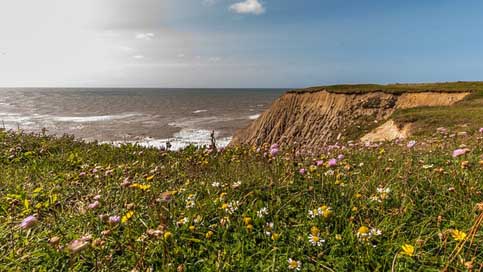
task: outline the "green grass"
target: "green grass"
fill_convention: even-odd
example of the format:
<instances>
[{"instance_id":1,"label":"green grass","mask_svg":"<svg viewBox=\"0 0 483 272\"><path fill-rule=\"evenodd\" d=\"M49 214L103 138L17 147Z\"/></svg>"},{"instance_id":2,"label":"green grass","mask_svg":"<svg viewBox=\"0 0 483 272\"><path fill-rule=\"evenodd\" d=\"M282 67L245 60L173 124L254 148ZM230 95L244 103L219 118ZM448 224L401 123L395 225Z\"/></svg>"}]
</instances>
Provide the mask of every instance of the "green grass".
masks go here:
<instances>
[{"instance_id":1,"label":"green grass","mask_svg":"<svg viewBox=\"0 0 483 272\"><path fill-rule=\"evenodd\" d=\"M78 142L69 137L55 138L45 136L0 132L0 271L7 271L133 271L177 271L287 271L289 258L300 261L302 271L437 271L446 267L450 270L465 270L465 262L473 262L474 268L483 264L483 234L478 224L482 211L474 207L482 200L482 134L475 133L467 137L447 138L443 136L421 139L412 150L403 145L390 143L377 147L356 146L311 158L294 157L292 151L273 157L264 156L265 149L259 151L235 148L216 153L191 147L179 152L166 152L129 145L118 147ZM381 235L365 240L356 235L361 226L380 229ZM313 226L319 229L318 234L325 242L315 247L307 240ZM326 216L309 217L308 212L323 205L330 206L332 212ZM115 215L124 216L132 211L132 217L116 224L106 223L102 218ZM20 228L19 223L34 213L39 222L27 230ZM70 250L73 241L87 235L85 248L77 253ZM471 151L458 159L451 157L452 151L464 143ZM415 246L414 256L406 256L401 253L404 243ZM328 167L326 161L340 154L346 155L335 167ZM454 229L466 232L468 240L456 241L452 235ZM162 192L176 191L169 202L162 201ZM86 207L99 195L99 208L90 210ZM226 204L238 203L236 210L230 211ZM378 187L391 189L389 193L378 193ZM58 244L48 243L53 236L60 239ZM317 167L314 162L321 158L325 163ZM300 167L308 170L303 176L299 172ZM266 207L260 218L256 213ZM272 221L273 229L267 226Z\"/></svg>"},{"instance_id":2,"label":"green grass","mask_svg":"<svg viewBox=\"0 0 483 272\"><path fill-rule=\"evenodd\" d=\"M399 94L413 92L466 92L483 91L483 82L447 82L443 83L421 83L405 84L401 83L397 84L380 85L376 84L355 84L351 85L349 84L313 87L289 91L289 93L305 93L325 91L333 93L348 94L359 94L371 92L381 92L395 94Z\"/></svg>"},{"instance_id":3,"label":"green grass","mask_svg":"<svg viewBox=\"0 0 483 272\"><path fill-rule=\"evenodd\" d=\"M436 128L441 127L470 131L474 131L483 125L483 91L478 91L472 93L463 100L451 106L431 107L421 107L401 110L397 110L392 117L398 124L412 123L413 125L415 135L426 135L434 132Z\"/></svg>"}]
</instances>

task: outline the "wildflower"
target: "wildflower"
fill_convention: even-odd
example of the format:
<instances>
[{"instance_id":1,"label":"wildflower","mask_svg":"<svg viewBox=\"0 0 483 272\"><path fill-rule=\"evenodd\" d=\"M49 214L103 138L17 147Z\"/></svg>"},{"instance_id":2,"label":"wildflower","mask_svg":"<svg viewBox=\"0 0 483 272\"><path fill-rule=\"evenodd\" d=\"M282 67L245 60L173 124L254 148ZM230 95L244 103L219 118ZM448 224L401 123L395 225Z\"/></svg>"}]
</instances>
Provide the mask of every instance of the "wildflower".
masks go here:
<instances>
[{"instance_id":1,"label":"wildflower","mask_svg":"<svg viewBox=\"0 0 483 272\"><path fill-rule=\"evenodd\" d=\"M253 232L254 226L252 224L248 224L246 227L247 231L251 232L252 230Z\"/></svg>"},{"instance_id":2,"label":"wildflower","mask_svg":"<svg viewBox=\"0 0 483 272\"><path fill-rule=\"evenodd\" d=\"M239 201L233 201L229 203L225 205L225 204L221 207L226 211L231 214L233 214L237 209L238 211Z\"/></svg>"},{"instance_id":3,"label":"wildflower","mask_svg":"<svg viewBox=\"0 0 483 272\"><path fill-rule=\"evenodd\" d=\"M301 168L300 170L299 168L299 172L302 176L303 175L306 173L306 169L305 168Z\"/></svg>"},{"instance_id":4,"label":"wildflower","mask_svg":"<svg viewBox=\"0 0 483 272\"><path fill-rule=\"evenodd\" d=\"M455 158L461 156L465 154L470 150L467 149L457 149L453 151L452 156Z\"/></svg>"},{"instance_id":5,"label":"wildflower","mask_svg":"<svg viewBox=\"0 0 483 272\"><path fill-rule=\"evenodd\" d=\"M276 233L274 233L271 235L271 239L274 241L278 240L280 237L280 235Z\"/></svg>"},{"instance_id":6,"label":"wildflower","mask_svg":"<svg viewBox=\"0 0 483 272\"><path fill-rule=\"evenodd\" d=\"M457 241L462 241L466 238L467 234L465 232L461 231L460 231L456 229L451 232L453 238Z\"/></svg>"},{"instance_id":7,"label":"wildflower","mask_svg":"<svg viewBox=\"0 0 483 272\"><path fill-rule=\"evenodd\" d=\"M271 148L270 150L270 154L273 158L274 157L279 153L279 149L277 148Z\"/></svg>"},{"instance_id":8,"label":"wildflower","mask_svg":"<svg viewBox=\"0 0 483 272\"><path fill-rule=\"evenodd\" d=\"M134 215L134 211L129 211L121 218L121 222L123 223L125 223Z\"/></svg>"},{"instance_id":9,"label":"wildflower","mask_svg":"<svg viewBox=\"0 0 483 272\"><path fill-rule=\"evenodd\" d=\"M336 234L335 237L335 239L339 241L342 240L342 236L340 234Z\"/></svg>"},{"instance_id":10,"label":"wildflower","mask_svg":"<svg viewBox=\"0 0 483 272\"><path fill-rule=\"evenodd\" d=\"M319 215L324 217L327 218L332 214L332 208L325 205L322 206L318 208L318 213Z\"/></svg>"},{"instance_id":11,"label":"wildflower","mask_svg":"<svg viewBox=\"0 0 483 272\"><path fill-rule=\"evenodd\" d=\"M220 187L220 182L213 182L211 185L216 188Z\"/></svg>"},{"instance_id":12,"label":"wildflower","mask_svg":"<svg viewBox=\"0 0 483 272\"><path fill-rule=\"evenodd\" d=\"M166 231L163 236L165 240L166 240L170 239L173 235L170 231Z\"/></svg>"},{"instance_id":13,"label":"wildflower","mask_svg":"<svg viewBox=\"0 0 483 272\"><path fill-rule=\"evenodd\" d=\"M294 260L291 258L289 258L288 261L288 269L293 270L300 271L301 269L301 265L302 265L300 261Z\"/></svg>"},{"instance_id":14,"label":"wildflower","mask_svg":"<svg viewBox=\"0 0 483 272\"><path fill-rule=\"evenodd\" d=\"M408 142L407 147L408 148L412 148L416 145L416 141L412 140Z\"/></svg>"},{"instance_id":15,"label":"wildflower","mask_svg":"<svg viewBox=\"0 0 483 272\"><path fill-rule=\"evenodd\" d=\"M137 188L144 191L148 190L148 189L152 186L148 184L144 184L134 183L128 186L131 188Z\"/></svg>"},{"instance_id":16,"label":"wildflower","mask_svg":"<svg viewBox=\"0 0 483 272\"><path fill-rule=\"evenodd\" d=\"M479 128L479 132L482 133L483 133L483 127L481 128Z\"/></svg>"},{"instance_id":17,"label":"wildflower","mask_svg":"<svg viewBox=\"0 0 483 272\"><path fill-rule=\"evenodd\" d=\"M87 208L90 209L95 209L99 207L100 205L99 201L95 200L97 201L92 202L94 203L89 204Z\"/></svg>"},{"instance_id":18,"label":"wildflower","mask_svg":"<svg viewBox=\"0 0 483 272\"><path fill-rule=\"evenodd\" d=\"M211 230L207 232L205 236L207 240L208 239L212 239L210 238L214 235L213 230L212 232Z\"/></svg>"},{"instance_id":19,"label":"wildflower","mask_svg":"<svg viewBox=\"0 0 483 272\"><path fill-rule=\"evenodd\" d=\"M24 229L28 229L32 227L38 223L38 220L35 215L32 215L27 217L19 224L20 228Z\"/></svg>"},{"instance_id":20,"label":"wildflower","mask_svg":"<svg viewBox=\"0 0 483 272\"><path fill-rule=\"evenodd\" d=\"M234 189L235 189L241 186L242 182L240 181L236 181L238 182L233 183L231 187Z\"/></svg>"},{"instance_id":21,"label":"wildflower","mask_svg":"<svg viewBox=\"0 0 483 272\"><path fill-rule=\"evenodd\" d=\"M193 232L194 230L195 232L196 227L192 225L190 225L189 228L189 230Z\"/></svg>"},{"instance_id":22,"label":"wildflower","mask_svg":"<svg viewBox=\"0 0 483 272\"><path fill-rule=\"evenodd\" d=\"M344 159L346 157L342 154L339 154L337 158L339 161Z\"/></svg>"},{"instance_id":23,"label":"wildflower","mask_svg":"<svg viewBox=\"0 0 483 272\"><path fill-rule=\"evenodd\" d=\"M321 246L325 241L326 240L321 239L319 235L318 234L316 235L310 234L308 237L310 243L314 246Z\"/></svg>"},{"instance_id":24,"label":"wildflower","mask_svg":"<svg viewBox=\"0 0 483 272\"><path fill-rule=\"evenodd\" d=\"M401 253L405 255L410 256L410 257L414 255L415 248L413 248L415 247L409 244L405 244L400 248L402 248L402 252Z\"/></svg>"},{"instance_id":25,"label":"wildflower","mask_svg":"<svg viewBox=\"0 0 483 272\"><path fill-rule=\"evenodd\" d=\"M266 207L261 208L258 212L257 210L257 217L262 218L266 215L268 215L268 208Z\"/></svg>"},{"instance_id":26,"label":"wildflower","mask_svg":"<svg viewBox=\"0 0 483 272\"><path fill-rule=\"evenodd\" d=\"M317 160L316 162L316 166L318 166L318 167L323 165L323 161L321 160Z\"/></svg>"},{"instance_id":27,"label":"wildflower","mask_svg":"<svg viewBox=\"0 0 483 272\"><path fill-rule=\"evenodd\" d=\"M189 218L188 217L185 217L181 218L181 219L177 221L177 225L183 225L188 223L189 222Z\"/></svg>"},{"instance_id":28,"label":"wildflower","mask_svg":"<svg viewBox=\"0 0 483 272\"><path fill-rule=\"evenodd\" d=\"M387 188L382 187L378 187L376 190L378 193L380 197L380 199L384 200L384 199L388 198L389 193L391 192L390 188L386 187Z\"/></svg>"},{"instance_id":29,"label":"wildflower","mask_svg":"<svg viewBox=\"0 0 483 272\"><path fill-rule=\"evenodd\" d=\"M247 225L251 224L252 223L252 219L249 217L244 217L243 220L244 224Z\"/></svg>"},{"instance_id":30,"label":"wildflower","mask_svg":"<svg viewBox=\"0 0 483 272\"><path fill-rule=\"evenodd\" d=\"M101 195L97 194L99 195L94 196L93 199L93 200L97 201L101 199Z\"/></svg>"},{"instance_id":31,"label":"wildflower","mask_svg":"<svg viewBox=\"0 0 483 272\"><path fill-rule=\"evenodd\" d=\"M108 219L108 223L112 225L119 223L121 220L120 216L110 216Z\"/></svg>"},{"instance_id":32,"label":"wildflower","mask_svg":"<svg viewBox=\"0 0 483 272\"><path fill-rule=\"evenodd\" d=\"M369 228L365 226L361 226L358 230L356 234L356 235L359 239L363 239L369 236Z\"/></svg>"},{"instance_id":33,"label":"wildflower","mask_svg":"<svg viewBox=\"0 0 483 272\"><path fill-rule=\"evenodd\" d=\"M329 167L333 167L337 166L337 160L334 158L333 158L328 161L328 165Z\"/></svg>"}]
</instances>

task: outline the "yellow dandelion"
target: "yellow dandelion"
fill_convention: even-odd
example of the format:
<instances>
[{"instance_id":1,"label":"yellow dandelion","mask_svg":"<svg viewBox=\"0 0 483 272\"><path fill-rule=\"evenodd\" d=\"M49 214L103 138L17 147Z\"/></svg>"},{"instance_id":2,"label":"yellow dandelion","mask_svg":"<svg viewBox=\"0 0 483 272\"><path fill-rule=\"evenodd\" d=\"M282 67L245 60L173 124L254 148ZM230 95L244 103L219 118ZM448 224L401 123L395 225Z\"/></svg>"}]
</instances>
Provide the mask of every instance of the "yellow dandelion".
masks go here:
<instances>
[{"instance_id":1,"label":"yellow dandelion","mask_svg":"<svg viewBox=\"0 0 483 272\"><path fill-rule=\"evenodd\" d=\"M402 252L401 253L408 256L413 256L415 251L415 250L414 246L413 246L409 244L405 244L400 248L402 248Z\"/></svg>"},{"instance_id":2,"label":"yellow dandelion","mask_svg":"<svg viewBox=\"0 0 483 272\"><path fill-rule=\"evenodd\" d=\"M171 238L173 235L170 231L166 231L163 236L165 240L166 239L167 240Z\"/></svg>"},{"instance_id":3,"label":"yellow dandelion","mask_svg":"<svg viewBox=\"0 0 483 272\"><path fill-rule=\"evenodd\" d=\"M250 224L246 226L246 228L249 232L253 231L254 227L254 226Z\"/></svg>"},{"instance_id":4,"label":"yellow dandelion","mask_svg":"<svg viewBox=\"0 0 483 272\"><path fill-rule=\"evenodd\" d=\"M456 229L451 232L453 238L457 241L461 241L465 239L467 235L465 232L457 230L458 229Z\"/></svg>"},{"instance_id":5,"label":"yellow dandelion","mask_svg":"<svg viewBox=\"0 0 483 272\"><path fill-rule=\"evenodd\" d=\"M190 225L189 228L190 231L195 231L196 227L192 225Z\"/></svg>"},{"instance_id":6,"label":"yellow dandelion","mask_svg":"<svg viewBox=\"0 0 483 272\"><path fill-rule=\"evenodd\" d=\"M122 223L126 223L134 214L134 211L128 211L123 217L122 215L121 221Z\"/></svg>"},{"instance_id":7,"label":"yellow dandelion","mask_svg":"<svg viewBox=\"0 0 483 272\"><path fill-rule=\"evenodd\" d=\"M212 239L210 238L214 235L213 230L212 232L211 230L207 232L205 236L207 240L208 239Z\"/></svg>"},{"instance_id":8,"label":"yellow dandelion","mask_svg":"<svg viewBox=\"0 0 483 272\"><path fill-rule=\"evenodd\" d=\"M275 241L279 239L280 237L280 235L276 233L272 233L271 238L274 242Z\"/></svg>"},{"instance_id":9,"label":"yellow dandelion","mask_svg":"<svg viewBox=\"0 0 483 272\"><path fill-rule=\"evenodd\" d=\"M244 216L243 221L245 225L250 225L252 223L252 219L249 217L245 217Z\"/></svg>"},{"instance_id":10,"label":"yellow dandelion","mask_svg":"<svg viewBox=\"0 0 483 272\"><path fill-rule=\"evenodd\" d=\"M318 227L314 226L312 227L311 227L310 231L312 235L316 236L319 235L320 231L320 229Z\"/></svg>"}]
</instances>

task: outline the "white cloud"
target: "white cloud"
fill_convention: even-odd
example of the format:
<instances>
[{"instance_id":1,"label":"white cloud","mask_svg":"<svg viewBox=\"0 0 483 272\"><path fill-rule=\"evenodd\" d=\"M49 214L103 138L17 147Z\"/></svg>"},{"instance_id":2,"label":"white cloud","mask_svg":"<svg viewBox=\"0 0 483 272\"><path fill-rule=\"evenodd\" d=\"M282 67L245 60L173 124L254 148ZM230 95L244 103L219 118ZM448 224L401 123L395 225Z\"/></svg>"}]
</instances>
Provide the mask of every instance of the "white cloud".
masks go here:
<instances>
[{"instance_id":1,"label":"white cloud","mask_svg":"<svg viewBox=\"0 0 483 272\"><path fill-rule=\"evenodd\" d=\"M222 59L219 57L211 57L207 60L210 62L217 63L221 61Z\"/></svg>"},{"instance_id":2,"label":"white cloud","mask_svg":"<svg viewBox=\"0 0 483 272\"><path fill-rule=\"evenodd\" d=\"M140 33L136 34L136 39L149 40L153 39L155 36L155 34L153 33Z\"/></svg>"},{"instance_id":3,"label":"white cloud","mask_svg":"<svg viewBox=\"0 0 483 272\"><path fill-rule=\"evenodd\" d=\"M133 58L136 59L144 59L144 56L142 55L134 55Z\"/></svg>"},{"instance_id":4,"label":"white cloud","mask_svg":"<svg viewBox=\"0 0 483 272\"><path fill-rule=\"evenodd\" d=\"M231 5L229 9L234 12L242 14L252 14L259 15L264 13L265 9L261 3L257 0L245 0L245 1L237 3Z\"/></svg>"}]
</instances>

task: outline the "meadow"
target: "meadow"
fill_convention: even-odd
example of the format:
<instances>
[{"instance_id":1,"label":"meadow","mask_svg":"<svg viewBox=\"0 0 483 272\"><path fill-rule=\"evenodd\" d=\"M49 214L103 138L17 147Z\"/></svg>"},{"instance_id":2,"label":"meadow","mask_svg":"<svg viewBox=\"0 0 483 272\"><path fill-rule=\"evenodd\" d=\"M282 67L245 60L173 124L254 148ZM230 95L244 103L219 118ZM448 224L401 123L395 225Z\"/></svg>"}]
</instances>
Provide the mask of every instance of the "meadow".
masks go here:
<instances>
[{"instance_id":1,"label":"meadow","mask_svg":"<svg viewBox=\"0 0 483 272\"><path fill-rule=\"evenodd\" d=\"M332 271L481 271L483 267L483 230L483 130L460 127L456 129L440 128L423 137L381 144L346 143L327 147L323 154L299 154L287 146L273 146L218 149L190 147L176 152L125 145L118 147L78 141L69 136L57 138L40 134L27 134L20 132L0 132L0 271Z\"/></svg>"}]
</instances>

